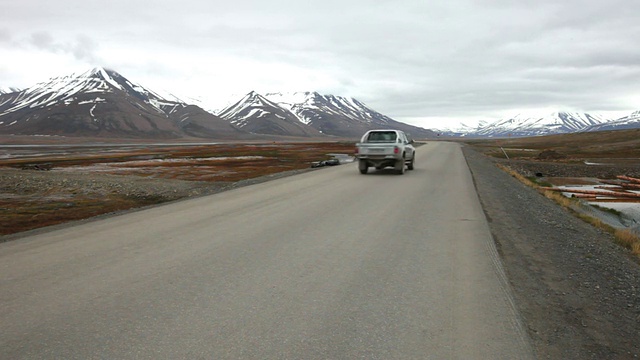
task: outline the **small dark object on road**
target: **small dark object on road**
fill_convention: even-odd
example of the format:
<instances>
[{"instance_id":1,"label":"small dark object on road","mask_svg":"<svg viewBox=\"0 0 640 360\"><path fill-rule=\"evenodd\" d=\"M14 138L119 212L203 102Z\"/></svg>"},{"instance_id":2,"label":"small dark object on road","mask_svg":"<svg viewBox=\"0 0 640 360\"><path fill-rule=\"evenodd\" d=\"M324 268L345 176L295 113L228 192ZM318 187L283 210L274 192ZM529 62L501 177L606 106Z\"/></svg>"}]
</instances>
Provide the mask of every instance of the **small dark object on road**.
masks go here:
<instances>
[{"instance_id":1,"label":"small dark object on road","mask_svg":"<svg viewBox=\"0 0 640 360\"><path fill-rule=\"evenodd\" d=\"M52 169L53 165L49 163L44 163L46 164L42 164L26 165L21 167L22 170L29 170L48 171Z\"/></svg>"},{"instance_id":2,"label":"small dark object on road","mask_svg":"<svg viewBox=\"0 0 640 360\"><path fill-rule=\"evenodd\" d=\"M331 160L325 160L311 163L311 167L314 168L327 166L331 166L340 165L340 161L337 159L329 159Z\"/></svg>"}]
</instances>

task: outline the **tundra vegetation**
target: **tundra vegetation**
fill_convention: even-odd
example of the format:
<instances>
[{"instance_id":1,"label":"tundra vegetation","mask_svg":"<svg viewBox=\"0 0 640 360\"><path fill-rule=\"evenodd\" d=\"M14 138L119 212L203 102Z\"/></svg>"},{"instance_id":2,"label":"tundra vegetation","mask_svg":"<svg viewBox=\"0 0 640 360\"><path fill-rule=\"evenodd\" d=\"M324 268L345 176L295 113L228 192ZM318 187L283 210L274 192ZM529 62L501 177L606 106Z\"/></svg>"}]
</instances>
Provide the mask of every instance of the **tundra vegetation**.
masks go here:
<instances>
[{"instance_id":1,"label":"tundra vegetation","mask_svg":"<svg viewBox=\"0 0 640 360\"><path fill-rule=\"evenodd\" d=\"M475 149L493 158L498 166L522 182L537 189L544 195L571 211L572 205L579 200L566 197L560 193L546 190L551 185L582 185L586 184L601 185L621 175L635 177L640 177L640 129L590 133L581 133L525 138L487 139L469 140L465 142ZM617 243L626 248L634 255L640 259L640 239L636 233L628 229L615 229L597 218L586 214L576 213L576 216L593 225L603 229L615 235Z\"/></svg>"},{"instance_id":2,"label":"tundra vegetation","mask_svg":"<svg viewBox=\"0 0 640 360\"><path fill-rule=\"evenodd\" d=\"M291 142L268 142L270 143L159 146L155 145L82 147L70 147L70 151L62 151L58 148L39 147L31 153L17 156L6 155L0 158L0 236L110 213L172 201L188 197L215 193L240 184L303 171L309 171L313 162L330 159L332 154L354 154L354 142L319 142L313 143Z\"/></svg>"}]
</instances>

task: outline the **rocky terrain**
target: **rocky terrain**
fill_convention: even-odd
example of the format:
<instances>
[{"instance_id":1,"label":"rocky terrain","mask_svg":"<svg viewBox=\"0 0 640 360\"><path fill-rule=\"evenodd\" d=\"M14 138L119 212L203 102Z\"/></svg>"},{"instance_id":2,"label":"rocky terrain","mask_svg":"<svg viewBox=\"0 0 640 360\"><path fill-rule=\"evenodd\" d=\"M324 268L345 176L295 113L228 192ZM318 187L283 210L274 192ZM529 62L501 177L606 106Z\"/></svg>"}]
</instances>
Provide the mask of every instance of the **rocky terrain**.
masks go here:
<instances>
[{"instance_id":1,"label":"rocky terrain","mask_svg":"<svg viewBox=\"0 0 640 360\"><path fill-rule=\"evenodd\" d=\"M612 235L585 222L533 189L521 183L495 166L496 161L465 147L465 155L473 175L477 190L515 297L517 307L522 315L538 357L542 359L637 359L640 355L640 268L637 258L632 257L628 251L615 244ZM561 176L601 176L600 170L593 172L594 166L572 166L565 169L559 164L522 161L510 164L532 174L539 172ZM607 169L614 173L624 172L625 168Z\"/></svg>"},{"instance_id":2,"label":"rocky terrain","mask_svg":"<svg viewBox=\"0 0 640 360\"><path fill-rule=\"evenodd\" d=\"M80 220L168 202L191 197L208 195L237 187L258 183L311 170L307 169L290 170L249 179L227 182L191 181L134 176L87 173L72 173L53 171L21 170L0 168L0 212L3 216L0 220L0 235L6 235L50 225L61 224L75 220ZM15 236L0 236L0 241L12 240ZM21 215L21 220L16 224L15 218ZM25 222L24 215L32 214Z\"/></svg>"}]
</instances>

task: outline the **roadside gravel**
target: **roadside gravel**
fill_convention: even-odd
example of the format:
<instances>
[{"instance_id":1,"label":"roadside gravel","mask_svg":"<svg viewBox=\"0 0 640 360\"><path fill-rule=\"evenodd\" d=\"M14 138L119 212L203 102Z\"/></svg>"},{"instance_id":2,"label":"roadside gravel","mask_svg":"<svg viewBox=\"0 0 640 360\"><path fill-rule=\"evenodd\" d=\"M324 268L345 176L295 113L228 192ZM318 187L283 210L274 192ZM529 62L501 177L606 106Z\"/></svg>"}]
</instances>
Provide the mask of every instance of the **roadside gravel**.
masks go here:
<instances>
[{"instance_id":1,"label":"roadside gravel","mask_svg":"<svg viewBox=\"0 0 640 360\"><path fill-rule=\"evenodd\" d=\"M46 231L53 226L58 227L73 226L75 221L90 221L96 217L110 216L114 214L187 198L208 195L234 188L271 180L277 178L313 170L309 169L293 170L232 182L219 182L189 181L128 175L112 175L93 172L78 172L23 170L7 168L0 168L0 223L0 234L0 242L11 241L33 233L35 231ZM42 228L50 218L55 218L57 225L50 225L46 228ZM126 198L126 205L117 207L118 202ZM11 233L15 229L22 232Z\"/></svg>"},{"instance_id":2,"label":"roadside gravel","mask_svg":"<svg viewBox=\"0 0 640 360\"><path fill-rule=\"evenodd\" d=\"M109 194L116 194L140 199L153 198L161 202L176 200L184 198L212 194L232 188L253 184L306 171L306 169L289 171L233 182L220 182L190 181L143 177L131 175L114 175L95 173L78 173L51 171L19 170L3 168L0 171L0 194L51 196L59 196L65 194L96 196L103 196Z\"/></svg>"},{"instance_id":3,"label":"roadside gravel","mask_svg":"<svg viewBox=\"0 0 640 360\"><path fill-rule=\"evenodd\" d=\"M67 193L94 196L103 196L109 194L117 194L137 198L144 198L153 197L167 201L192 196L196 196L209 193L217 190L223 186L214 183L158 179L135 176L127 176L92 173L75 173L51 171L20 170L12 169L0 169L0 193L6 193L18 195L26 195L33 194L43 196L49 195L54 196Z\"/></svg>"},{"instance_id":4,"label":"roadside gravel","mask_svg":"<svg viewBox=\"0 0 640 360\"><path fill-rule=\"evenodd\" d=\"M512 288L517 305L533 341L538 357L542 359L636 359L640 357L640 265L630 254L614 243L611 235L584 222L550 200L498 169L490 159L466 146L463 150L470 168L495 241Z\"/></svg>"}]
</instances>

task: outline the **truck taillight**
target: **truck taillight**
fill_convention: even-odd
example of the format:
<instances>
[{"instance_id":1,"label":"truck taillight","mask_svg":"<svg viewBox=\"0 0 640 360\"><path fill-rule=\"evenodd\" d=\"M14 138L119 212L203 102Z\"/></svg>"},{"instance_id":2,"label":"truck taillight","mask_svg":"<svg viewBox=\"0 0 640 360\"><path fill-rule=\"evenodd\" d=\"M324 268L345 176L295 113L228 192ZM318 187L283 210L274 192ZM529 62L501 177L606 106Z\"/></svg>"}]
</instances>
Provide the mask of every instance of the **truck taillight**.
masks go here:
<instances>
[{"instance_id":1,"label":"truck taillight","mask_svg":"<svg viewBox=\"0 0 640 360\"><path fill-rule=\"evenodd\" d=\"M359 151L357 147L355 149L355 154L358 154Z\"/></svg>"},{"instance_id":2,"label":"truck taillight","mask_svg":"<svg viewBox=\"0 0 640 360\"><path fill-rule=\"evenodd\" d=\"M400 150L399 147L394 147L394 154L398 154Z\"/></svg>"}]
</instances>

